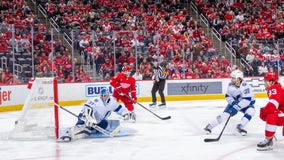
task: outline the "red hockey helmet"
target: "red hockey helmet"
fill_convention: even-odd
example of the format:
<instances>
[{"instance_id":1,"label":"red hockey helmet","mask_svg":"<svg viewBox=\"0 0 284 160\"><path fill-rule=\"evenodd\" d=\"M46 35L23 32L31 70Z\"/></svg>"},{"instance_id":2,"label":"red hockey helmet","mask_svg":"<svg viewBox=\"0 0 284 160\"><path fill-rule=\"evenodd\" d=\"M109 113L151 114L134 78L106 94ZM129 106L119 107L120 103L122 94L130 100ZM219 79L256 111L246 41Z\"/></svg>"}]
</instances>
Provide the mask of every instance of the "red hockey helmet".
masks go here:
<instances>
[{"instance_id":1,"label":"red hockey helmet","mask_svg":"<svg viewBox=\"0 0 284 160\"><path fill-rule=\"evenodd\" d=\"M124 66L122 69L123 72L127 72L126 71L130 72L132 70L130 66Z\"/></svg>"},{"instance_id":2,"label":"red hockey helmet","mask_svg":"<svg viewBox=\"0 0 284 160\"><path fill-rule=\"evenodd\" d=\"M264 80L269 81L271 81L278 82L279 78L278 74L274 72L267 72L264 77Z\"/></svg>"}]
</instances>

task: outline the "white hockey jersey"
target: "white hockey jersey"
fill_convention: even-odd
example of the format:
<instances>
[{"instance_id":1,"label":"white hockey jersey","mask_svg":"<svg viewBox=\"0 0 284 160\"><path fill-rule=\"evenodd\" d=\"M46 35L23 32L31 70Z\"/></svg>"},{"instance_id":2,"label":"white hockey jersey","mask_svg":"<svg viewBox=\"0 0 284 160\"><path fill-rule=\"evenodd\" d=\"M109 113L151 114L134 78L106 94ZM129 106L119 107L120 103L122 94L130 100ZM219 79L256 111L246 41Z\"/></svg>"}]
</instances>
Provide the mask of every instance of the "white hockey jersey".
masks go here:
<instances>
[{"instance_id":1,"label":"white hockey jersey","mask_svg":"<svg viewBox=\"0 0 284 160\"><path fill-rule=\"evenodd\" d=\"M99 123L103 120L107 118L111 115L111 112L115 112L120 115L123 116L127 113L128 113L128 110L117 102L117 101L114 97L110 96L108 100L107 99L105 103L100 97L95 97L87 101L84 105L81 111L82 114L84 115L85 108L87 107L92 108L95 113L94 114L97 122Z\"/></svg>"},{"instance_id":2,"label":"white hockey jersey","mask_svg":"<svg viewBox=\"0 0 284 160\"><path fill-rule=\"evenodd\" d=\"M254 92L253 91L250 85L244 81L243 80L240 86L241 87L236 87L236 86L230 83L229 84L226 94L226 99L229 104L230 104L234 101L236 101L238 106L241 108L239 109L245 108L249 106L254 104L255 102Z\"/></svg>"}]
</instances>

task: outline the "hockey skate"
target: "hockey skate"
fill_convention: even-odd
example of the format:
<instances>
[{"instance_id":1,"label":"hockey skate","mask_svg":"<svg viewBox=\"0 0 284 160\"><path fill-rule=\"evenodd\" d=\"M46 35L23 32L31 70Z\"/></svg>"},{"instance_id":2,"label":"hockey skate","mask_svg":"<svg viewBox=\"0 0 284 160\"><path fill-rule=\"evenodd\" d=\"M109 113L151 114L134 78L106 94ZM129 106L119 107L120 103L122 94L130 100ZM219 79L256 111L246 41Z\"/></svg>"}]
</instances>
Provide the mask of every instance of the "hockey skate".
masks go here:
<instances>
[{"instance_id":1,"label":"hockey skate","mask_svg":"<svg viewBox=\"0 0 284 160\"><path fill-rule=\"evenodd\" d=\"M274 149L273 148L273 139L272 138L270 139L266 139L258 143L257 146L258 147L257 150L260 151L266 151Z\"/></svg>"},{"instance_id":2,"label":"hockey skate","mask_svg":"<svg viewBox=\"0 0 284 160\"><path fill-rule=\"evenodd\" d=\"M236 128L237 132L243 136L244 136L248 133L247 132L244 128L243 125L239 124L238 124Z\"/></svg>"},{"instance_id":3,"label":"hockey skate","mask_svg":"<svg viewBox=\"0 0 284 160\"><path fill-rule=\"evenodd\" d=\"M158 107L163 108L167 107L166 106L166 103L162 103L158 105Z\"/></svg>"},{"instance_id":4,"label":"hockey skate","mask_svg":"<svg viewBox=\"0 0 284 160\"><path fill-rule=\"evenodd\" d=\"M71 128L67 128L65 132L64 134L63 132L63 135L59 137L58 141L61 142L70 142L72 139L71 133L69 132L71 132Z\"/></svg>"},{"instance_id":5,"label":"hockey skate","mask_svg":"<svg viewBox=\"0 0 284 160\"><path fill-rule=\"evenodd\" d=\"M212 128L212 127L209 123L204 129L206 133L206 134L210 134L212 131L211 132Z\"/></svg>"},{"instance_id":6,"label":"hockey skate","mask_svg":"<svg viewBox=\"0 0 284 160\"><path fill-rule=\"evenodd\" d=\"M155 108L157 104L158 103L154 102L148 105L150 106L148 107Z\"/></svg>"}]
</instances>

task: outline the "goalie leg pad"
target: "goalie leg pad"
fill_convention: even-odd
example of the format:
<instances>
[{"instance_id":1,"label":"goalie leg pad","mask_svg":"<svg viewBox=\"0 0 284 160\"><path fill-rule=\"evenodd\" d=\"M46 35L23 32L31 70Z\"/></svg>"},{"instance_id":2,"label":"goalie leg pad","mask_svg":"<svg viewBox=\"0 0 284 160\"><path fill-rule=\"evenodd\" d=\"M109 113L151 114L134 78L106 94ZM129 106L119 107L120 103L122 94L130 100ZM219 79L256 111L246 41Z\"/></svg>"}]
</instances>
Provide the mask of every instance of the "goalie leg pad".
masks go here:
<instances>
[{"instance_id":1,"label":"goalie leg pad","mask_svg":"<svg viewBox=\"0 0 284 160\"><path fill-rule=\"evenodd\" d=\"M82 139L89 136L91 133L91 129L88 127L77 125L79 126L76 126L72 128L72 133L71 131L72 135L72 139Z\"/></svg>"},{"instance_id":2,"label":"goalie leg pad","mask_svg":"<svg viewBox=\"0 0 284 160\"><path fill-rule=\"evenodd\" d=\"M91 131L89 127L86 127L82 125L77 125L75 126L70 128L66 128L63 132L63 134L59 137L59 141L69 142L70 141L78 139L82 139L90 135Z\"/></svg>"},{"instance_id":3,"label":"goalie leg pad","mask_svg":"<svg viewBox=\"0 0 284 160\"><path fill-rule=\"evenodd\" d=\"M102 122L98 124L98 126L107 131L111 133L111 136L114 136L118 131L119 133L120 127L120 121L118 120L102 120L104 121L100 121ZM99 131L95 130L97 129L92 128L91 133L93 135L99 133Z\"/></svg>"},{"instance_id":4,"label":"goalie leg pad","mask_svg":"<svg viewBox=\"0 0 284 160\"><path fill-rule=\"evenodd\" d=\"M108 126L108 120L102 120L101 122L96 125L99 126L101 128L106 130L106 129ZM95 134L99 132L94 128L92 126L91 130L91 134Z\"/></svg>"},{"instance_id":5,"label":"goalie leg pad","mask_svg":"<svg viewBox=\"0 0 284 160\"><path fill-rule=\"evenodd\" d=\"M120 121L118 120L108 120L108 125L106 129L106 130L111 131L113 131L115 129L119 126L120 126Z\"/></svg>"}]
</instances>

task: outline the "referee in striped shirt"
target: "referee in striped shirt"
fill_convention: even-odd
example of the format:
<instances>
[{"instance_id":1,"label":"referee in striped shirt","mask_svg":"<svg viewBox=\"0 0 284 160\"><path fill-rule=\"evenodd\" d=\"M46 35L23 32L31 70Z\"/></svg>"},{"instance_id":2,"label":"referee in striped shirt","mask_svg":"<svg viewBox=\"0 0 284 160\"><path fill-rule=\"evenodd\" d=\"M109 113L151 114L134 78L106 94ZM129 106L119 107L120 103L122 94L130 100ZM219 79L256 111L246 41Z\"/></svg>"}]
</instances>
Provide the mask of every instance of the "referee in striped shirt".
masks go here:
<instances>
[{"instance_id":1,"label":"referee in striped shirt","mask_svg":"<svg viewBox=\"0 0 284 160\"><path fill-rule=\"evenodd\" d=\"M158 91L159 94L161 98L161 104L157 105L160 107L165 107L166 105L166 103L163 91L164 91L167 75L166 73L163 69L158 63L158 61L154 61L153 64L153 70L154 74L152 78L154 82L153 85L151 92L152 96L152 103L148 105L151 107L155 107L157 104L156 92Z\"/></svg>"}]
</instances>

